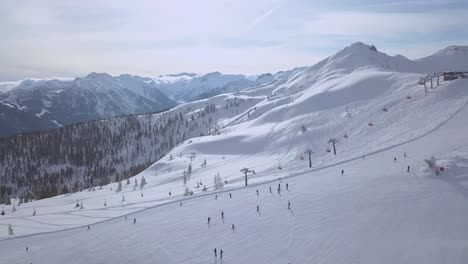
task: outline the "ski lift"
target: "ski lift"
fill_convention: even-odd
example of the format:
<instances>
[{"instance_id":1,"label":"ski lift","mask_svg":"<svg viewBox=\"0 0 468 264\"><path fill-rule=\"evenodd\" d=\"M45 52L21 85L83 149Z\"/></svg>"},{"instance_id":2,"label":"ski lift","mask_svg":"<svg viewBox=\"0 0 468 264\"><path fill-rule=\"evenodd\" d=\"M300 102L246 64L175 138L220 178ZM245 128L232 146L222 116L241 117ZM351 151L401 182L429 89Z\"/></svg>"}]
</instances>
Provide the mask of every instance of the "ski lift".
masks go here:
<instances>
[{"instance_id":1,"label":"ski lift","mask_svg":"<svg viewBox=\"0 0 468 264\"><path fill-rule=\"evenodd\" d=\"M386 107L384 107L383 110L384 112L388 112L388 108Z\"/></svg>"},{"instance_id":2,"label":"ski lift","mask_svg":"<svg viewBox=\"0 0 468 264\"><path fill-rule=\"evenodd\" d=\"M368 123L368 126L373 127L374 125L372 121Z\"/></svg>"},{"instance_id":3,"label":"ski lift","mask_svg":"<svg viewBox=\"0 0 468 264\"><path fill-rule=\"evenodd\" d=\"M411 99L413 98L409 95L405 98L407 99Z\"/></svg>"},{"instance_id":4,"label":"ski lift","mask_svg":"<svg viewBox=\"0 0 468 264\"><path fill-rule=\"evenodd\" d=\"M327 148L326 151L330 153L331 152L330 148Z\"/></svg>"}]
</instances>

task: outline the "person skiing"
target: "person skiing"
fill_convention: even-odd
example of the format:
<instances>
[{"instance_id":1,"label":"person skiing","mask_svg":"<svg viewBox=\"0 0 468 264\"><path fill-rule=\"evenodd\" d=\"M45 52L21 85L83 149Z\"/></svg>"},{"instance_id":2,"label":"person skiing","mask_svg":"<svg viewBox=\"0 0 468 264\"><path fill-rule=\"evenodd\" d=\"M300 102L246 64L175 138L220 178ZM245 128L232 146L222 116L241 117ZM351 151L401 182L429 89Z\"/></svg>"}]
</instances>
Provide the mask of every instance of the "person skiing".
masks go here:
<instances>
[{"instance_id":1,"label":"person skiing","mask_svg":"<svg viewBox=\"0 0 468 264\"><path fill-rule=\"evenodd\" d=\"M215 200L217 200L217 197L219 196L215 195Z\"/></svg>"},{"instance_id":2,"label":"person skiing","mask_svg":"<svg viewBox=\"0 0 468 264\"><path fill-rule=\"evenodd\" d=\"M272 190L270 185L269 190L269 192L272 193Z\"/></svg>"},{"instance_id":3,"label":"person skiing","mask_svg":"<svg viewBox=\"0 0 468 264\"><path fill-rule=\"evenodd\" d=\"M216 258L217 256L217 250L218 249L214 248L214 254Z\"/></svg>"},{"instance_id":4,"label":"person skiing","mask_svg":"<svg viewBox=\"0 0 468 264\"><path fill-rule=\"evenodd\" d=\"M235 227L234 223L233 225L232 223L232 229L234 232Z\"/></svg>"},{"instance_id":5,"label":"person skiing","mask_svg":"<svg viewBox=\"0 0 468 264\"><path fill-rule=\"evenodd\" d=\"M223 250L221 248L220 253L220 257L222 260L223 256Z\"/></svg>"},{"instance_id":6,"label":"person skiing","mask_svg":"<svg viewBox=\"0 0 468 264\"><path fill-rule=\"evenodd\" d=\"M136 224L136 219L135 217L133 223Z\"/></svg>"},{"instance_id":7,"label":"person skiing","mask_svg":"<svg viewBox=\"0 0 468 264\"><path fill-rule=\"evenodd\" d=\"M288 200L288 208L290 211L290 202Z\"/></svg>"},{"instance_id":8,"label":"person skiing","mask_svg":"<svg viewBox=\"0 0 468 264\"><path fill-rule=\"evenodd\" d=\"M407 168L407 172L410 172L410 166L408 164Z\"/></svg>"},{"instance_id":9,"label":"person skiing","mask_svg":"<svg viewBox=\"0 0 468 264\"><path fill-rule=\"evenodd\" d=\"M207 220L208 224L210 224L210 220L211 220L209 216L208 218L208 222Z\"/></svg>"},{"instance_id":10,"label":"person skiing","mask_svg":"<svg viewBox=\"0 0 468 264\"><path fill-rule=\"evenodd\" d=\"M178 204L181 206L182 206L182 201Z\"/></svg>"},{"instance_id":11,"label":"person skiing","mask_svg":"<svg viewBox=\"0 0 468 264\"><path fill-rule=\"evenodd\" d=\"M169 191L169 196L171 196L171 191Z\"/></svg>"},{"instance_id":12,"label":"person skiing","mask_svg":"<svg viewBox=\"0 0 468 264\"><path fill-rule=\"evenodd\" d=\"M224 212L222 210L221 215L222 219L224 219Z\"/></svg>"},{"instance_id":13,"label":"person skiing","mask_svg":"<svg viewBox=\"0 0 468 264\"><path fill-rule=\"evenodd\" d=\"M279 191L281 188L281 184L279 182L278 187Z\"/></svg>"},{"instance_id":14,"label":"person skiing","mask_svg":"<svg viewBox=\"0 0 468 264\"><path fill-rule=\"evenodd\" d=\"M90 225L89 226L88 224L87 229L90 230Z\"/></svg>"},{"instance_id":15,"label":"person skiing","mask_svg":"<svg viewBox=\"0 0 468 264\"><path fill-rule=\"evenodd\" d=\"M407 155L406 152L404 152L404 156L406 159Z\"/></svg>"},{"instance_id":16,"label":"person skiing","mask_svg":"<svg viewBox=\"0 0 468 264\"><path fill-rule=\"evenodd\" d=\"M257 205L257 212L259 212L259 205Z\"/></svg>"},{"instance_id":17,"label":"person skiing","mask_svg":"<svg viewBox=\"0 0 468 264\"><path fill-rule=\"evenodd\" d=\"M232 198L232 194L230 192L229 194L230 198Z\"/></svg>"},{"instance_id":18,"label":"person skiing","mask_svg":"<svg viewBox=\"0 0 468 264\"><path fill-rule=\"evenodd\" d=\"M341 170L341 175L345 174L344 173L344 169Z\"/></svg>"},{"instance_id":19,"label":"person skiing","mask_svg":"<svg viewBox=\"0 0 468 264\"><path fill-rule=\"evenodd\" d=\"M290 190L288 188L288 183L286 183L286 190Z\"/></svg>"},{"instance_id":20,"label":"person skiing","mask_svg":"<svg viewBox=\"0 0 468 264\"><path fill-rule=\"evenodd\" d=\"M26 248L26 251L30 250L29 249L28 245Z\"/></svg>"},{"instance_id":21,"label":"person skiing","mask_svg":"<svg viewBox=\"0 0 468 264\"><path fill-rule=\"evenodd\" d=\"M257 196L259 196L259 192L257 188L256 192Z\"/></svg>"},{"instance_id":22,"label":"person skiing","mask_svg":"<svg viewBox=\"0 0 468 264\"><path fill-rule=\"evenodd\" d=\"M398 161L397 160L396 156L395 158L394 156L394 162Z\"/></svg>"}]
</instances>

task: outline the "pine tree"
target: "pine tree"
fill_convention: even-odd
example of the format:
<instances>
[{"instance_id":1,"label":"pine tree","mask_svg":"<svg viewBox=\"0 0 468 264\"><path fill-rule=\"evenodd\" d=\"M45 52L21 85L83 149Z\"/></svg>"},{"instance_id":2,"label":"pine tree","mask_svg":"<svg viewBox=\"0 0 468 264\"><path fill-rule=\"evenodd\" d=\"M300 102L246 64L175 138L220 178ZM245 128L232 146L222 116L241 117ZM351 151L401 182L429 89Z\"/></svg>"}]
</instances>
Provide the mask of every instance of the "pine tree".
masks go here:
<instances>
[{"instance_id":1,"label":"pine tree","mask_svg":"<svg viewBox=\"0 0 468 264\"><path fill-rule=\"evenodd\" d=\"M116 192L118 192L122 191L122 182L120 181L119 180Z\"/></svg>"},{"instance_id":2,"label":"pine tree","mask_svg":"<svg viewBox=\"0 0 468 264\"><path fill-rule=\"evenodd\" d=\"M192 167L191 163L189 163L187 171L188 176L191 176L192 171Z\"/></svg>"},{"instance_id":3,"label":"pine tree","mask_svg":"<svg viewBox=\"0 0 468 264\"><path fill-rule=\"evenodd\" d=\"M147 183L145 178L143 177L145 176L142 176L140 184L140 189L144 189L143 188Z\"/></svg>"},{"instance_id":4,"label":"pine tree","mask_svg":"<svg viewBox=\"0 0 468 264\"><path fill-rule=\"evenodd\" d=\"M220 189L224 187L224 184L220 176L219 172L215 175L214 180L214 188L216 189Z\"/></svg>"}]
</instances>

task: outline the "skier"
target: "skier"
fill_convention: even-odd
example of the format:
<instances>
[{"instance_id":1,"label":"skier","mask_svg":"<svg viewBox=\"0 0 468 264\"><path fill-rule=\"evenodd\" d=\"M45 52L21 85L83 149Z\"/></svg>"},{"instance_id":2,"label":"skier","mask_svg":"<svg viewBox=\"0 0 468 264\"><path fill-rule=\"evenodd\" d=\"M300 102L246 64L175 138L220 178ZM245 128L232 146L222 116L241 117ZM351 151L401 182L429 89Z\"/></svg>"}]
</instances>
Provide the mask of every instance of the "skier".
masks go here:
<instances>
[{"instance_id":1,"label":"skier","mask_svg":"<svg viewBox=\"0 0 468 264\"><path fill-rule=\"evenodd\" d=\"M271 186L269 188L269 192L272 193Z\"/></svg>"},{"instance_id":2,"label":"skier","mask_svg":"<svg viewBox=\"0 0 468 264\"><path fill-rule=\"evenodd\" d=\"M221 215L222 219L224 219L224 212L222 210Z\"/></svg>"},{"instance_id":3,"label":"skier","mask_svg":"<svg viewBox=\"0 0 468 264\"><path fill-rule=\"evenodd\" d=\"M288 183L286 183L286 190L290 190L288 188Z\"/></svg>"},{"instance_id":4,"label":"skier","mask_svg":"<svg viewBox=\"0 0 468 264\"><path fill-rule=\"evenodd\" d=\"M278 190L281 190L281 186L279 182L278 186Z\"/></svg>"},{"instance_id":5,"label":"skier","mask_svg":"<svg viewBox=\"0 0 468 264\"><path fill-rule=\"evenodd\" d=\"M171 191L169 191L169 196L171 196Z\"/></svg>"},{"instance_id":6,"label":"skier","mask_svg":"<svg viewBox=\"0 0 468 264\"><path fill-rule=\"evenodd\" d=\"M133 223L136 224L136 219L135 217Z\"/></svg>"},{"instance_id":7,"label":"skier","mask_svg":"<svg viewBox=\"0 0 468 264\"><path fill-rule=\"evenodd\" d=\"M410 166L408 164L407 168L407 172L410 172Z\"/></svg>"},{"instance_id":8,"label":"skier","mask_svg":"<svg viewBox=\"0 0 468 264\"><path fill-rule=\"evenodd\" d=\"M209 216L208 218L208 224L210 224L210 220L211 220Z\"/></svg>"},{"instance_id":9,"label":"skier","mask_svg":"<svg viewBox=\"0 0 468 264\"><path fill-rule=\"evenodd\" d=\"M232 194L230 192L229 194L230 198L232 198Z\"/></svg>"},{"instance_id":10,"label":"skier","mask_svg":"<svg viewBox=\"0 0 468 264\"><path fill-rule=\"evenodd\" d=\"M257 188L256 193L258 197L259 195L258 189Z\"/></svg>"},{"instance_id":11,"label":"skier","mask_svg":"<svg viewBox=\"0 0 468 264\"><path fill-rule=\"evenodd\" d=\"M182 202L180 202L179 205L182 206Z\"/></svg>"},{"instance_id":12,"label":"skier","mask_svg":"<svg viewBox=\"0 0 468 264\"><path fill-rule=\"evenodd\" d=\"M290 211L290 202L288 200L288 208Z\"/></svg>"},{"instance_id":13,"label":"skier","mask_svg":"<svg viewBox=\"0 0 468 264\"><path fill-rule=\"evenodd\" d=\"M259 212L259 205L257 205L257 212Z\"/></svg>"},{"instance_id":14,"label":"skier","mask_svg":"<svg viewBox=\"0 0 468 264\"><path fill-rule=\"evenodd\" d=\"M344 170L342 168L341 173L342 176L344 174Z\"/></svg>"},{"instance_id":15,"label":"skier","mask_svg":"<svg viewBox=\"0 0 468 264\"><path fill-rule=\"evenodd\" d=\"M127 215L125 215L125 221L127 221Z\"/></svg>"},{"instance_id":16,"label":"skier","mask_svg":"<svg viewBox=\"0 0 468 264\"><path fill-rule=\"evenodd\" d=\"M223 256L223 250L221 248L220 253L220 257L222 260Z\"/></svg>"},{"instance_id":17,"label":"skier","mask_svg":"<svg viewBox=\"0 0 468 264\"><path fill-rule=\"evenodd\" d=\"M395 158L394 156L394 162L398 161L397 160L396 156Z\"/></svg>"},{"instance_id":18,"label":"skier","mask_svg":"<svg viewBox=\"0 0 468 264\"><path fill-rule=\"evenodd\" d=\"M214 248L214 254L216 258L217 256L217 250L218 249Z\"/></svg>"},{"instance_id":19,"label":"skier","mask_svg":"<svg viewBox=\"0 0 468 264\"><path fill-rule=\"evenodd\" d=\"M88 224L87 229L90 230L90 226Z\"/></svg>"},{"instance_id":20,"label":"skier","mask_svg":"<svg viewBox=\"0 0 468 264\"><path fill-rule=\"evenodd\" d=\"M404 157L407 157L407 155L405 151L404 153Z\"/></svg>"},{"instance_id":21,"label":"skier","mask_svg":"<svg viewBox=\"0 0 468 264\"><path fill-rule=\"evenodd\" d=\"M29 247L26 247L26 251L30 250L29 249Z\"/></svg>"},{"instance_id":22,"label":"skier","mask_svg":"<svg viewBox=\"0 0 468 264\"><path fill-rule=\"evenodd\" d=\"M215 195L215 200L217 200L217 197L219 196Z\"/></svg>"},{"instance_id":23,"label":"skier","mask_svg":"<svg viewBox=\"0 0 468 264\"><path fill-rule=\"evenodd\" d=\"M232 223L232 229L234 232L235 227L234 223L233 225Z\"/></svg>"}]
</instances>

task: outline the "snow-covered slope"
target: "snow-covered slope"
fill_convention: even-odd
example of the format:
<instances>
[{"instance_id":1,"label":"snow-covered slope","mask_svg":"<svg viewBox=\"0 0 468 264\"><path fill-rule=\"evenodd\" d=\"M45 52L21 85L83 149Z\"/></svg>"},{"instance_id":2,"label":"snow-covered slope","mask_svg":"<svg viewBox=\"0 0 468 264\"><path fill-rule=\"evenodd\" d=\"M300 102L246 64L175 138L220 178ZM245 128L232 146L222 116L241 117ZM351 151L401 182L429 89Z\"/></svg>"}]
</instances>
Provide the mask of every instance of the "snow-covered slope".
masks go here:
<instances>
[{"instance_id":1,"label":"snow-covered slope","mask_svg":"<svg viewBox=\"0 0 468 264\"><path fill-rule=\"evenodd\" d=\"M220 263L213 256L213 248L224 249L224 262L231 263L464 263L468 260L468 228L465 223L468 216L467 187L464 178L468 165L467 80L442 81L438 87L427 92L417 84L422 71L415 63L401 57L390 57L361 43L357 43L315 65L298 72L289 78L240 91L234 95L224 95L178 106L173 109L189 115L202 104L214 104L223 109L235 95L253 104L243 112L226 111L210 120L219 131L211 135L188 139L146 170L134 177L140 182L143 176L148 183L142 190L128 186L116 194L117 183L104 186L102 190L88 191L23 204L13 212L11 206L4 207L7 214L0 219L0 237L9 238L7 226L11 224L17 236L77 227L72 230L2 241L0 247L9 251L7 261L15 263L42 261L51 254L55 254L52 263L61 263L67 260L77 263L124 262L153 263L156 259L164 263ZM446 171L437 176L424 161L434 155L438 166L444 166ZM224 189L213 191L214 176L218 174L225 182ZM244 175L240 170L245 167L256 173L248 175L250 188L244 188ZM338 139L337 155L333 155L330 138ZM118 254L112 251L116 248L129 248L128 254ZM312 168L308 167L307 149L312 150ZM84 209L73 208L77 201L84 203ZM85 225L103 221L87 231ZM184 196L185 188L196 197ZM279 183L283 187L280 194L276 190ZM30 251L25 253L24 246L30 246ZM128 220L118 216L129 214ZM224 221L220 216L222 210L225 214ZM33 207L38 214L32 217ZM290 190L284 190L287 182ZM261 212L255 212L258 204Z\"/></svg>"},{"instance_id":2,"label":"snow-covered slope","mask_svg":"<svg viewBox=\"0 0 468 264\"><path fill-rule=\"evenodd\" d=\"M430 56L417 60L416 61L420 68L420 72L432 72L455 71L468 71L468 46L453 45L440 50L434 54Z\"/></svg>"},{"instance_id":3,"label":"snow-covered slope","mask_svg":"<svg viewBox=\"0 0 468 264\"><path fill-rule=\"evenodd\" d=\"M5 137L20 132L26 132L51 128L55 128L59 126L84 121L106 118L118 115L161 111L173 107L175 103L149 83L152 79L128 75L122 75L114 77L104 73L92 73L85 77L72 79L25 80L8 92L0 94L0 137Z\"/></svg>"}]
</instances>

